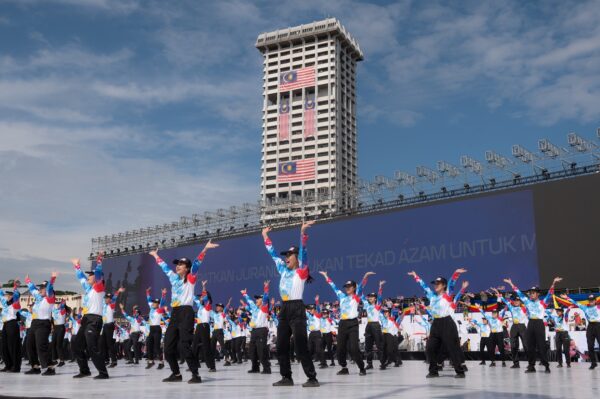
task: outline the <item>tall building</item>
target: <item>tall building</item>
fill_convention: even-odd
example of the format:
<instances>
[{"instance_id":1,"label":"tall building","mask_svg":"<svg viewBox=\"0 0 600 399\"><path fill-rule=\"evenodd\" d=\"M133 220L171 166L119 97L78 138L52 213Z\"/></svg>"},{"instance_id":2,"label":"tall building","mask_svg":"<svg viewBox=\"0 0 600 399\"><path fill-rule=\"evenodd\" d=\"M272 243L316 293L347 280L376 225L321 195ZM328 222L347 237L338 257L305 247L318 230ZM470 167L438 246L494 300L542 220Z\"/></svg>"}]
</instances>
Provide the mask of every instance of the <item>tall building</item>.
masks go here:
<instances>
[{"instance_id":1,"label":"tall building","mask_svg":"<svg viewBox=\"0 0 600 399\"><path fill-rule=\"evenodd\" d=\"M263 55L263 117L261 172L261 197L264 205L263 220L274 220L318 214L325 214L354 207L353 195L357 187L356 76L356 64L364 58L358 44L338 21L334 18L261 34L257 37L256 46Z\"/></svg>"}]
</instances>

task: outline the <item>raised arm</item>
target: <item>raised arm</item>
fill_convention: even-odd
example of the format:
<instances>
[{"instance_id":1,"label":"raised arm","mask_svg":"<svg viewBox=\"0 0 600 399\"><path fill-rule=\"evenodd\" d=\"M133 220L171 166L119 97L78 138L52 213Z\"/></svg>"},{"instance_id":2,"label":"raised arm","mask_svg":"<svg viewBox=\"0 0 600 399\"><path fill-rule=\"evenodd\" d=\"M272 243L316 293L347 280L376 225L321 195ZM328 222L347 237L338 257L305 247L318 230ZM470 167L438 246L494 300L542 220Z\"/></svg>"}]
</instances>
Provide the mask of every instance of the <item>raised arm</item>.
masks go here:
<instances>
[{"instance_id":1,"label":"raised arm","mask_svg":"<svg viewBox=\"0 0 600 399\"><path fill-rule=\"evenodd\" d=\"M344 295L336 286L335 284L328 275L327 272L323 271L318 272L322 275L323 275L327 282L333 290L339 299L341 299Z\"/></svg>"},{"instance_id":2,"label":"raised arm","mask_svg":"<svg viewBox=\"0 0 600 399\"><path fill-rule=\"evenodd\" d=\"M133 317L129 316L125 310L124 303L123 305L121 302L120 307L121 312L125 319L127 319L130 323L131 324L135 322L135 320Z\"/></svg>"},{"instance_id":3,"label":"raised arm","mask_svg":"<svg viewBox=\"0 0 600 399\"><path fill-rule=\"evenodd\" d=\"M542 301L546 306L554 293L555 284L558 282L562 281L562 278L560 277L555 277L553 280L552 284L548 291L548 292Z\"/></svg>"},{"instance_id":4,"label":"raised arm","mask_svg":"<svg viewBox=\"0 0 600 399\"><path fill-rule=\"evenodd\" d=\"M149 254L155 258L156 263L161 269L169 279L172 282L177 279L177 275L172 271L164 261L158 254L158 249L156 249L149 252Z\"/></svg>"},{"instance_id":5,"label":"raised arm","mask_svg":"<svg viewBox=\"0 0 600 399\"><path fill-rule=\"evenodd\" d=\"M148 287L146 290L146 299L149 307L150 309L153 301L153 300L151 296L151 287Z\"/></svg>"},{"instance_id":6,"label":"raised arm","mask_svg":"<svg viewBox=\"0 0 600 399\"><path fill-rule=\"evenodd\" d=\"M81 259L73 258L71 261L73 265L75 271L76 277L79 281L83 288L85 292L87 292L91 289L91 285L87 282L87 279L85 275L81 269L80 260Z\"/></svg>"},{"instance_id":7,"label":"raised arm","mask_svg":"<svg viewBox=\"0 0 600 399\"><path fill-rule=\"evenodd\" d=\"M272 229L270 226L263 228L262 233L264 243L267 251L273 260L276 266L277 270L280 274L284 272L286 268L285 262L278 256L276 251L271 240L268 235Z\"/></svg>"},{"instance_id":8,"label":"raised arm","mask_svg":"<svg viewBox=\"0 0 600 399\"><path fill-rule=\"evenodd\" d=\"M376 304L378 308L381 308L382 304L383 290L383 286L386 282L387 281L383 280L379 282L379 286L377 300Z\"/></svg>"},{"instance_id":9,"label":"raised arm","mask_svg":"<svg viewBox=\"0 0 600 399\"><path fill-rule=\"evenodd\" d=\"M412 271L408 273L408 275L413 277L417 283L419 283L422 288L425 292L428 298L430 298L434 296L433 292L421 278L417 275L415 271Z\"/></svg>"},{"instance_id":10,"label":"raised arm","mask_svg":"<svg viewBox=\"0 0 600 399\"><path fill-rule=\"evenodd\" d=\"M94 270L95 281L94 285L99 284L104 281L103 266L102 264L104 252L99 252L97 256L96 262L96 266Z\"/></svg>"},{"instance_id":11,"label":"raised arm","mask_svg":"<svg viewBox=\"0 0 600 399\"><path fill-rule=\"evenodd\" d=\"M214 243L213 244L211 240L209 240L203 249L193 262L192 265L190 273L194 276L196 274L199 268L205 257L206 253L209 249L213 249L219 247L219 244Z\"/></svg>"},{"instance_id":12,"label":"raised arm","mask_svg":"<svg viewBox=\"0 0 600 399\"><path fill-rule=\"evenodd\" d=\"M304 268L308 267L308 261L306 245L307 245L308 237L306 230L312 226L316 222L312 221L308 221L303 224L301 228L301 235L299 251L298 260L300 269L304 269Z\"/></svg>"},{"instance_id":13,"label":"raised arm","mask_svg":"<svg viewBox=\"0 0 600 399\"><path fill-rule=\"evenodd\" d=\"M461 290L455 296L453 302L455 305L459 302L460 298L464 295L465 292L467 287L469 286L469 282L467 281L463 281L461 288Z\"/></svg>"},{"instance_id":14,"label":"raised arm","mask_svg":"<svg viewBox=\"0 0 600 399\"><path fill-rule=\"evenodd\" d=\"M365 273L360 283L358 284L356 292L358 296L361 296L364 288L366 285L369 277L376 274L376 273L370 271L370 272Z\"/></svg>"},{"instance_id":15,"label":"raised arm","mask_svg":"<svg viewBox=\"0 0 600 399\"><path fill-rule=\"evenodd\" d=\"M52 272L51 277L47 285L46 289L46 293L47 297L51 300L55 298L54 284L58 275L58 273L56 272Z\"/></svg>"},{"instance_id":16,"label":"raised arm","mask_svg":"<svg viewBox=\"0 0 600 399\"><path fill-rule=\"evenodd\" d=\"M36 301L40 301L44 298L39 294L39 291L35 285L31 280L28 274L25 279L25 282L28 288L28 289L32 296Z\"/></svg>"},{"instance_id":17,"label":"raised arm","mask_svg":"<svg viewBox=\"0 0 600 399\"><path fill-rule=\"evenodd\" d=\"M269 291L270 281L268 280L263 282L263 296L262 305L263 311L268 312L269 310Z\"/></svg>"},{"instance_id":18,"label":"raised arm","mask_svg":"<svg viewBox=\"0 0 600 399\"><path fill-rule=\"evenodd\" d=\"M249 295L247 295L247 291L248 290L245 289L241 290L241 293L249 307L252 312L254 312L259 309L258 308L255 303Z\"/></svg>"},{"instance_id":19,"label":"raised arm","mask_svg":"<svg viewBox=\"0 0 600 399\"><path fill-rule=\"evenodd\" d=\"M456 269L448 283L447 291L450 295L453 291L454 293L454 288L457 281L461 274L462 274L468 271L467 270L463 268L460 268Z\"/></svg>"},{"instance_id":20,"label":"raised arm","mask_svg":"<svg viewBox=\"0 0 600 399\"><path fill-rule=\"evenodd\" d=\"M518 288L512 281L510 278L506 278L508 279L504 279L504 283L505 282L510 285L512 289L519 297L523 303L528 304L526 303L530 303L530 301L528 297L521 292Z\"/></svg>"}]
</instances>

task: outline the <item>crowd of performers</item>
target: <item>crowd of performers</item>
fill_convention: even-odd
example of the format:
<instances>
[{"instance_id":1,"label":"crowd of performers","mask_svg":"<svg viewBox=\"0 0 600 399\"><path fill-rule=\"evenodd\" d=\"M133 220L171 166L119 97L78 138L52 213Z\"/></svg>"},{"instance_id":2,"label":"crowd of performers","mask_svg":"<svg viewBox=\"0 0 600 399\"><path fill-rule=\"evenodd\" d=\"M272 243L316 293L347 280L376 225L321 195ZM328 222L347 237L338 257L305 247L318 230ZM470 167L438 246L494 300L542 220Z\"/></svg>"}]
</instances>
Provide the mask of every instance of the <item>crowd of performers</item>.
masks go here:
<instances>
[{"instance_id":1,"label":"crowd of performers","mask_svg":"<svg viewBox=\"0 0 600 399\"><path fill-rule=\"evenodd\" d=\"M133 306L129 313L118 300L123 288L113 293L106 293L101 254L93 271L84 272L78 259L72 259L75 274L83 289L83 308L73 309L57 301L54 288L58 274L53 273L48 281L36 285L27 276L24 281L34 301L30 309L20 308L20 281L15 280L13 291L0 291L2 314L2 372L19 374L24 357L31 367L23 373L51 376L68 361L77 363L79 371L73 378L91 377L90 359L98 373L93 379L109 379L109 371L122 359L128 364L139 364L145 356L147 369L169 367L171 373L163 382L176 382L184 380L180 368L185 362L191 375L188 383L200 383L199 367L204 363L209 372L217 372L216 363L221 361L224 367L242 363L249 357L251 366L249 373L271 374L270 346L274 342L281 378L274 386L293 386L291 363L297 359L307 379L303 387L319 387L315 363L321 368L335 366L333 347L340 368L337 375L349 375L348 358L357 366L359 375L366 375L376 358L381 370L402 364L398 350L404 310L382 300L385 281L380 281L375 292L365 293L369 278L376 273L368 272L360 282L346 281L340 289L325 271L319 272L338 298L339 306L322 306L317 295L313 304L304 304L303 297L304 285L312 280L307 261L307 230L314 222L302 224L300 244L277 254L266 227L262 232L265 246L280 276L279 286L280 302L270 297L270 281L264 281L262 292L252 296L244 289L241 293L240 305L213 303L206 281L197 282L197 273L208 251L219 246L209 241L195 260L184 258L174 260L174 270L160 257L157 250L150 252L170 283L171 304L166 303L168 288L161 289L159 297L154 297L151 288L146 290L147 304ZM527 353L527 373L535 372L536 358L550 372L546 347L546 321L551 320L555 326L559 367L563 367L561 351L566 353L566 364L570 368L568 315L570 307L580 307L588 323L587 336L592 369L596 368L595 342L600 342L600 304L593 295L584 305L563 294L560 299L567 309L550 306L555 284L562 280L556 277L545 298L540 298L540 288L534 287L524 293L509 279L505 280L515 294L511 300L492 287L492 291L505 306L489 313L474 305L482 314L481 322L471 317L466 320L481 333L482 365L488 356L491 367L496 365L496 347L500 352L501 366L506 366L503 330L509 320L513 368L519 368L519 340L523 343ZM463 378L467 369L456 323L452 316L465 298L468 302L467 280L455 294L456 282L467 270L458 268L448 280L440 276L427 285L415 272L408 273L424 290L426 299L414 305L412 314L427 332L426 355L429 368L428 378L437 377L443 361L448 358L458 378ZM365 356L359 346L360 311L366 314L367 323L364 330ZM115 319L128 321L119 325Z\"/></svg>"}]
</instances>

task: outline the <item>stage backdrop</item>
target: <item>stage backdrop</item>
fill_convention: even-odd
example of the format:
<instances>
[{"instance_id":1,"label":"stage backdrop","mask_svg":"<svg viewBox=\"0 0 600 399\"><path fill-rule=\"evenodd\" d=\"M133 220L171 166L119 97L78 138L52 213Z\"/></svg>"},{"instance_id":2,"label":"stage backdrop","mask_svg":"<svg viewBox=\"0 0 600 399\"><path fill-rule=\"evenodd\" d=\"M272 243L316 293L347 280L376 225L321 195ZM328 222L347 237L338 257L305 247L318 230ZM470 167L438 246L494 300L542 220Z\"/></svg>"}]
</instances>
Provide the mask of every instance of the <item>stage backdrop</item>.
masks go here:
<instances>
[{"instance_id":1,"label":"stage backdrop","mask_svg":"<svg viewBox=\"0 0 600 399\"><path fill-rule=\"evenodd\" d=\"M305 301L310 303L317 292L325 300L334 298L333 292L317 272L325 269L340 288L347 279L359 280L367 270L378 274L371 278L365 290L374 292L379 280L387 280L384 294L388 296L405 296L422 295L422 290L406 272L414 270L428 282L438 276L449 277L457 267L469 269L465 277L471 284L470 290L479 290L502 284L502 279L509 275L521 286L528 287L539 283L533 193L530 189L412 208L369 216L355 217L315 225L309 230L308 259L314 282L305 290ZM278 277L274 264L266 251L260 233L221 241L219 248L208 253L199 271L199 280L207 280L214 301L225 302L232 296L235 304L239 303L241 289L247 288L251 294L260 292L263 280L272 280L272 295L279 301ZM167 278L148 254L106 258L104 265L109 292L121 286L127 287L126 301L128 306L142 302L145 288L151 286L156 297L160 289L169 285ZM299 244L299 228L271 232L271 237L277 250L282 251L290 246ZM183 256L195 258L205 243L192 246L162 250L159 255L170 264L172 260Z\"/></svg>"}]
</instances>

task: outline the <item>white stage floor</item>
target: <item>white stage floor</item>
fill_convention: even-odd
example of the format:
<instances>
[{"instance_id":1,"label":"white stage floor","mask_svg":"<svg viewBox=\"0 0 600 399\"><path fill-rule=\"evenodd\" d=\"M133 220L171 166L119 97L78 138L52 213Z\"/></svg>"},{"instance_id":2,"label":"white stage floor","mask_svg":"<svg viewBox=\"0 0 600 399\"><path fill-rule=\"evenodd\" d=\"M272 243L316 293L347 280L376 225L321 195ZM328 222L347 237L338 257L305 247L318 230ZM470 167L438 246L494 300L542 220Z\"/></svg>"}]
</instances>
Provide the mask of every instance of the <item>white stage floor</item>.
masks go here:
<instances>
[{"instance_id":1,"label":"white stage floor","mask_svg":"<svg viewBox=\"0 0 600 399\"><path fill-rule=\"evenodd\" d=\"M556 369L552 363L552 374L546 374L539 371L533 375L524 375L524 368L517 370L507 368L480 366L475 362L468 362L469 371L465 380L453 379L454 372L447 368L438 379L430 380L424 379L428 368L422 361L405 361L403 366L382 371L372 369L366 377L358 377L356 367L350 367L350 376L335 376L339 368L317 369L321 388L301 388L305 378L299 366L294 366L295 387L274 388L270 385L278 379L278 373L270 375L247 374L248 364L219 368L217 373L207 373L205 368L201 369L202 384L190 385L185 382L190 373L184 373L184 383L164 383L160 380L170 375L168 370L145 370L142 364L138 366L120 364L117 368L111 370L111 380L95 381L90 378L75 380L71 377L77 371L74 363L58 369L59 375L52 377L34 376L0 373L0 396L68 398L118 398L137 397L146 399L157 398L192 398L201 395L210 398L312 398L319 397L327 399L344 398L457 398L579 398L600 398L600 369L588 370L589 363L574 364L571 369ZM273 370L279 370L275 364Z\"/></svg>"}]
</instances>

